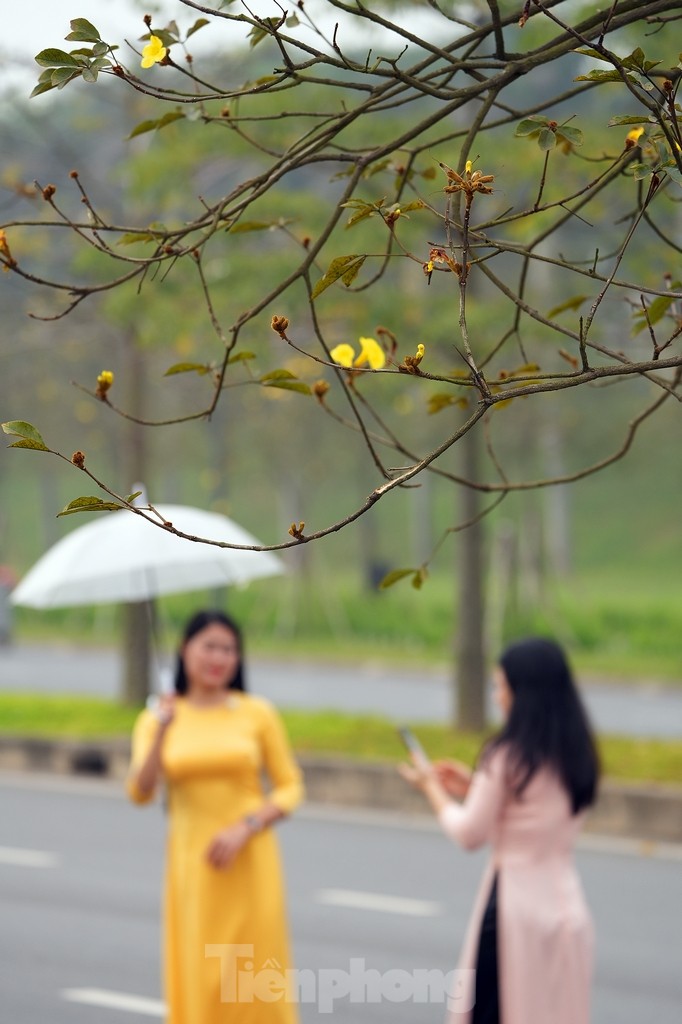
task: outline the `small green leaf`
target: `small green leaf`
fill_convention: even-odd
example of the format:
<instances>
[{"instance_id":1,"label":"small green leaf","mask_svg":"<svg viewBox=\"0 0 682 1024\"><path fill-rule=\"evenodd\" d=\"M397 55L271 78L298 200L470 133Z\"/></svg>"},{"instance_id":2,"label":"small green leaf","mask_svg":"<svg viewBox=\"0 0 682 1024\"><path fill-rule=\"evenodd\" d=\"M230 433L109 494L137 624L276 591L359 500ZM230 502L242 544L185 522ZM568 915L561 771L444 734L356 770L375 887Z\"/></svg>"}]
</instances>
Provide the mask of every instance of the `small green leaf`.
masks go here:
<instances>
[{"instance_id":1,"label":"small green leaf","mask_svg":"<svg viewBox=\"0 0 682 1024\"><path fill-rule=\"evenodd\" d=\"M45 450L48 450L40 433L31 423L24 421L14 420L12 421L7 421L1 424L3 432L11 436L17 436L21 438L37 442L39 444L44 446Z\"/></svg>"},{"instance_id":2,"label":"small green leaf","mask_svg":"<svg viewBox=\"0 0 682 1024\"><path fill-rule=\"evenodd\" d=\"M543 116L535 115L522 120L516 127L515 132L515 137L531 136L538 133L544 127L549 123L549 119Z\"/></svg>"},{"instance_id":3,"label":"small green leaf","mask_svg":"<svg viewBox=\"0 0 682 1024\"><path fill-rule=\"evenodd\" d=\"M608 126L631 125L643 126L648 123L655 123L655 119L647 117L644 113L637 115L613 116L608 122Z\"/></svg>"},{"instance_id":4,"label":"small green leaf","mask_svg":"<svg viewBox=\"0 0 682 1024\"><path fill-rule=\"evenodd\" d=\"M49 451L49 449L42 443L38 441L28 439L24 439L8 445L9 448L23 448L44 451Z\"/></svg>"},{"instance_id":5,"label":"small green leaf","mask_svg":"<svg viewBox=\"0 0 682 1024\"><path fill-rule=\"evenodd\" d=\"M348 287L353 283L365 261L366 257L364 256L349 267L347 271L340 277L345 286Z\"/></svg>"},{"instance_id":6,"label":"small green leaf","mask_svg":"<svg viewBox=\"0 0 682 1024\"><path fill-rule=\"evenodd\" d=\"M322 292L345 275L349 273L354 262L361 261L360 265L365 262L366 256L359 254L353 254L351 255L341 256L333 259L323 277L318 281L313 290L311 296L315 300Z\"/></svg>"},{"instance_id":7,"label":"small green leaf","mask_svg":"<svg viewBox=\"0 0 682 1024\"><path fill-rule=\"evenodd\" d=\"M141 122L132 130L128 137L130 139L153 130L158 130L180 119L184 119L186 115L179 111L170 111L160 118Z\"/></svg>"},{"instance_id":8,"label":"small green leaf","mask_svg":"<svg viewBox=\"0 0 682 1024\"><path fill-rule=\"evenodd\" d=\"M648 305L646 315L643 310L638 310L635 314L635 324L633 330L634 334L638 333L649 324L653 325L660 321L667 313L671 305L678 300L672 295L670 296L659 296ZM680 282L675 282L670 285L672 291L679 291L681 287Z\"/></svg>"},{"instance_id":9,"label":"small green leaf","mask_svg":"<svg viewBox=\"0 0 682 1024\"><path fill-rule=\"evenodd\" d=\"M252 360L257 358L255 353L248 351L241 351L231 355L228 360L228 364L239 362L244 362Z\"/></svg>"},{"instance_id":10,"label":"small green leaf","mask_svg":"<svg viewBox=\"0 0 682 1024\"><path fill-rule=\"evenodd\" d=\"M100 41L101 37L97 29L86 18L77 18L70 21L71 32L64 38L68 41L83 41L96 43Z\"/></svg>"},{"instance_id":11,"label":"small green leaf","mask_svg":"<svg viewBox=\"0 0 682 1024\"><path fill-rule=\"evenodd\" d=\"M210 365L191 362L179 362L174 364L165 371L164 376L168 376L190 372L195 372L200 375L205 375L210 372L212 368Z\"/></svg>"},{"instance_id":12,"label":"small green leaf","mask_svg":"<svg viewBox=\"0 0 682 1024\"><path fill-rule=\"evenodd\" d=\"M557 137L554 131L549 128L544 128L540 130L537 139L538 145L542 152L546 152L551 150L557 145Z\"/></svg>"},{"instance_id":13,"label":"small green leaf","mask_svg":"<svg viewBox=\"0 0 682 1024\"><path fill-rule=\"evenodd\" d=\"M148 231L142 231L138 232L129 232L123 235L118 242L119 245L132 245L138 243L144 243L155 242L159 240L161 236Z\"/></svg>"},{"instance_id":14,"label":"small green leaf","mask_svg":"<svg viewBox=\"0 0 682 1024\"><path fill-rule=\"evenodd\" d=\"M89 68L85 68L82 73L82 77L83 81L93 84L97 81L98 73L97 69Z\"/></svg>"},{"instance_id":15,"label":"small green leaf","mask_svg":"<svg viewBox=\"0 0 682 1024\"><path fill-rule=\"evenodd\" d=\"M267 230L272 227L276 226L276 222L270 221L266 222L258 221L240 221L226 229L230 233L243 233Z\"/></svg>"},{"instance_id":16,"label":"small green leaf","mask_svg":"<svg viewBox=\"0 0 682 1024\"><path fill-rule=\"evenodd\" d=\"M414 576L416 571L411 568L407 569L400 569L394 570L385 575L379 584L379 589L386 589L403 579L409 576Z\"/></svg>"},{"instance_id":17,"label":"small green leaf","mask_svg":"<svg viewBox=\"0 0 682 1024\"><path fill-rule=\"evenodd\" d=\"M53 71L51 78L52 85L57 88L60 89L64 88L68 82L81 75L82 71L80 69L75 71L67 68L58 68Z\"/></svg>"},{"instance_id":18,"label":"small green leaf","mask_svg":"<svg viewBox=\"0 0 682 1024\"><path fill-rule=\"evenodd\" d=\"M291 381L287 380L273 380L264 384L264 386L271 388L277 388L297 392L308 395L313 394L309 386L303 382L296 380Z\"/></svg>"},{"instance_id":19,"label":"small green leaf","mask_svg":"<svg viewBox=\"0 0 682 1024\"><path fill-rule=\"evenodd\" d=\"M283 368L281 369L277 369L264 375L259 379L261 383L269 383L274 381L293 380L297 379L295 374L288 370Z\"/></svg>"},{"instance_id":20,"label":"small green leaf","mask_svg":"<svg viewBox=\"0 0 682 1024\"><path fill-rule=\"evenodd\" d=\"M126 496L126 502L131 503L138 497L144 493L141 490Z\"/></svg>"},{"instance_id":21,"label":"small green leaf","mask_svg":"<svg viewBox=\"0 0 682 1024\"><path fill-rule=\"evenodd\" d=\"M428 577L428 573L425 567L422 567L415 572L411 584L414 589L420 590Z\"/></svg>"},{"instance_id":22,"label":"small green leaf","mask_svg":"<svg viewBox=\"0 0 682 1024\"><path fill-rule=\"evenodd\" d=\"M107 43L100 41L93 46L92 51L93 56L98 57L102 57L109 51L109 47Z\"/></svg>"},{"instance_id":23,"label":"small green leaf","mask_svg":"<svg viewBox=\"0 0 682 1024\"><path fill-rule=\"evenodd\" d=\"M574 52L595 58L602 61L606 61L609 59L598 51L594 49L590 48L579 48L572 52Z\"/></svg>"},{"instance_id":24,"label":"small green leaf","mask_svg":"<svg viewBox=\"0 0 682 1024\"><path fill-rule=\"evenodd\" d=\"M73 68L78 67L78 63L74 57L62 50L54 48L43 49L34 59L40 66L55 68L61 67L66 68Z\"/></svg>"},{"instance_id":25,"label":"small green leaf","mask_svg":"<svg viewBox=\"0 0 682 1024\"><path fill-rule=\"evenodd\" d=\"M404 213L425 208L425 203L421 200L415 200L403 205L404 204L399 204L399 208L403 214Z\"/></svg>"},{"instance_id":26,"label":"small green leaf","mask_svg":"<svg viewBox=\"0 0 682 1024\"><path fill-rule=\"evenodd\" d=\"M438 393L429 397L427 407L429 415L433 415L456 403L456 398L450 394L444 393Z\"/></svg>"},{"instance_id":27,"label":"small green leaf","mask_svg":"<svg viewBox=\"0 0 682 1024\"><path fill-rule=\"evenodd\" d=\"M52 85L51 78L51 71L49 80L40 82L35 87L32 91L29 98L33 98L34 97L42 94L56 87Z\"/></svg>"},{"instance_id":28,"label":"small green leaf","mask_svg":"<svg viewBox=\"0 0 682 1024\"><path fill-rule=\"evenodd\" d=\"M188 39L196 32L206 25L209 24L209 20L205 18L199 18L190 28L187 32L186 39Z\"/></svg>"},{"instance_id":29,"label":"small green leaf","mask_svg":"<svg viewBox=\"0 0 682 1024\"><path fill-rule=\"evenodd\" d=\"M577 310L589 297L581 294L570 298L548 311L547 318L552 318L561 313L568 310Z\"/></svg>"},{"instance_id":30,"label":"small green leaf","mask_svg":"<svg viewBox=\"0 0 682 1024\"><path fill-rule=\"evenodd\" d=\"M560 139L564 139L572 145L577 147L582 146L584 139L583 132L579 129L569 126L559 126L556 131L557 137Z\"/></svg>"},{"instance_id":31,"label":"small green leaf","mask_svg":"<svg viewBox=\"0 0 682 1024\"><path fill-rule=\"evenodd\" d=\"M609 82L623 82L623 77L617 70L608 71L598 70L594 69L586 75L577 76L574 81ZM631 75L624 76L632 79Z\"/></svg>"},{"instance_id":32,"label":"small green leaf","mask_svg":"<svg viewBox=\"0 0 682 1024\"><path fill-rule=\"evenodd\" d=\"M287 28L294 28L299 26L300 22L296 15L292 13L287 19L285 23Z\"/></svg>"},{"instance_id":33,"label":"small green leaf","mask_svg":"<svg viewBox=\"0 0 682 1024\"><path fill-rule=\"evenodd\" d=\"M104 501L98 497L92 496L82 496L71 501L62 511L57 514L57 518L79 512L104 511L117 511L124 507L117 503Z\"/></svg>"}]
</instances>

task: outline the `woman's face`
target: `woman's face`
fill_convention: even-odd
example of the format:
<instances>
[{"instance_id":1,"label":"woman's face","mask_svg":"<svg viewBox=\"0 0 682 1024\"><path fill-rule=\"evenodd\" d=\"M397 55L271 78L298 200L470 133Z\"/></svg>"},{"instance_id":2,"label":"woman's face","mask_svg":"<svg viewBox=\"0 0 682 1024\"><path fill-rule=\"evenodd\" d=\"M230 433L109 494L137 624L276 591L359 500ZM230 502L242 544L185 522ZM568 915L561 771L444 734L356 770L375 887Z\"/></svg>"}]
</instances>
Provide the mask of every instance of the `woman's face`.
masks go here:
<instances>
[{"instance_id":1,"label":"woman's face","mask_svg":"<svg viewBox=\"0 0 682 1024\"><path fill-rule=\"evenodd\" d=\"M234 678L240 661L240 653L237 637L230 629L219 623L212 623L201 630L185 643L182 652L182 656L189 689L218 690L227 688Z\"/></svg>"},{"instance_id":2,"label":"woman's face","mask_svg":"<svg viewBox=\"0 0 682 1024\"><path fill-rule=\"evenodd\" d=\"M508 717L513 701L513 693L503 669L498 665L493 672L493 698L505 719Z\"/></svg>"}]
</instances>

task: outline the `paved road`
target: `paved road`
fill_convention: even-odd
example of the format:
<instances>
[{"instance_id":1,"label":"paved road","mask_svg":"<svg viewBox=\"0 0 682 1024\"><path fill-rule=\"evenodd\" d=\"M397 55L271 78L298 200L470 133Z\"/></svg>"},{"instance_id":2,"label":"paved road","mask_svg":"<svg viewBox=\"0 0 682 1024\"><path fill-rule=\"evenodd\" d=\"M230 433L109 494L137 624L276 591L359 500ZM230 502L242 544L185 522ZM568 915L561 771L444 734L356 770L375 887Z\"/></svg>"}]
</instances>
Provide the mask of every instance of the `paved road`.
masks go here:
<instances>
[{"instance_id":1,"label":"paved road","mask_svg":"<svg viewBox=\"0 0 682 1024\"><path fill-rule=\"evenodd\" d=\"M252 690L268 697L282 708L331 708L345 711L382 714L396 721L448 721L450 713L450 687L445 673L429 670L422 673L387 668L370 664L339 666L257 660L249 665L249 681ZM0 649L0 690L87 693L113 697L117 694L120 666L118 653L110 650L93 651L75 647L16 646ZM682 737L682 690L651 685L637 686L591 683L584 688L585 700L596 727L603 732L645 736Z\"/></svg>"},{"instance_id":2,"label":"paved road","mask_svg":"<svg viewBox=\"0 0 682 1024\"><path fill-rule=\"evenodd\" d=\"M162 1018L159 985L159 897L164 821L159 807L141 809L130 806L114 784L82 780L0 775L0 945L2 1018L13 1024L141 1024ZM485 855L463 853L448 842L431 823L308 807L279 829L286 865L296 967L311 972L317 987L302 1008L302 1024L316 1024L327 1019L315 1000L323 996L322 970L350 972L350 959L364 960L363 970L379 972L382 986L389 981L388 971L403 970L411 978L417 969L450 971L456 957ZM598 942L593 1024L679 1024L682 984L679 966L679 907L674 895L682 889L682 848L669 848L662 856L642 858L618 843L604 850L586 839L577 857L596 923ZM443 1004L381 1001L350 1004L348 997L332 1002L336 1024L442 1024Z\"/></svg>"}]
</instances>

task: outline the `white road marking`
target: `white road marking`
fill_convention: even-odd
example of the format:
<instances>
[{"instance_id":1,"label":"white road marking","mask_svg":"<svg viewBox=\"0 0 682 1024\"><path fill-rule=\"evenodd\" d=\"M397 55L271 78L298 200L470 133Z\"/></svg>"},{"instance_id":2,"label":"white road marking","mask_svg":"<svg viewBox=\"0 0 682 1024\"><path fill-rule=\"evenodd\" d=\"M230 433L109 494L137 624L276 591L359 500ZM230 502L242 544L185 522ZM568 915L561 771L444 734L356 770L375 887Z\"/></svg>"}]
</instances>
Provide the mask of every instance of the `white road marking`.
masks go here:
<instances>
[{"instance_id":1,"label":"white road marking","mask_svg":"<svg viewBox=\"0 0 682 1024\"><path fill-rule=\"evenodd\" d=\"M433 917L440 916L443 912L442 906L436 902L376 893L339 889L322 889L317 892L315 898L318 903L326 905L356 909L362 909L418 917Z\"/></svg>"},{"instance_id":2,"label":"white road marking","mask_svg":"<svg viewBox=\"0 0 682 1024\"><path fill-rule=\"evenodd\" d=\"M0 847L0 865L4 864L8 865L35 868L48 868L56 866L58 859L54 853L45 851L8 847Z\"/></svg>"},{"instance_id":3,"label":"white road marking","mask_svg":"<svg viewBox=\"0 0 682 1024\"><path fill-rule=\"evenodd\" d=\"M165 1015L166 1009L162 1001L120 992L102 989L90 988L92 989L67 989L62 991L61 996L68 1001L103 1008L119 1010L125 1012L161 1018Z\"/></svg>"}]
</instances>

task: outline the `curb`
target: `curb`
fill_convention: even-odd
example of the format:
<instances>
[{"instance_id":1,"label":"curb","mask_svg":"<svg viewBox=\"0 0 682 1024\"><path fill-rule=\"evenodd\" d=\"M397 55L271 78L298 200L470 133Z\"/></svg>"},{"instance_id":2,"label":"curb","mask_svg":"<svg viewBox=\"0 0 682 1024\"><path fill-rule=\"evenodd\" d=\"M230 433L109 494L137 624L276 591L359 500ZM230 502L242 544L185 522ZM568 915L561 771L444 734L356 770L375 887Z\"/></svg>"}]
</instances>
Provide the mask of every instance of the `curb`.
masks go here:
<instances>
[{"instance_id":1,"label":"curb","mask_svg":"<svg viewBox=\"0 0 682 1024\"><path fill-rule=\"evenodd\" d=\"M354 761L339 757L301 756L299 761L304 773L307 797L313 803L396 811L411 815L428 814L422 795L405 784L392 765L381 762ZM605 781L601 786L598 802L588 815L586 831L593 834L667 843L682 843L682 788L657 784L629 785ZM56 739L0 735L0 770L96 776L124 780L128 770L130 743L128 738L111 738L96 740Z\"/></svg>"}]
</instances>

